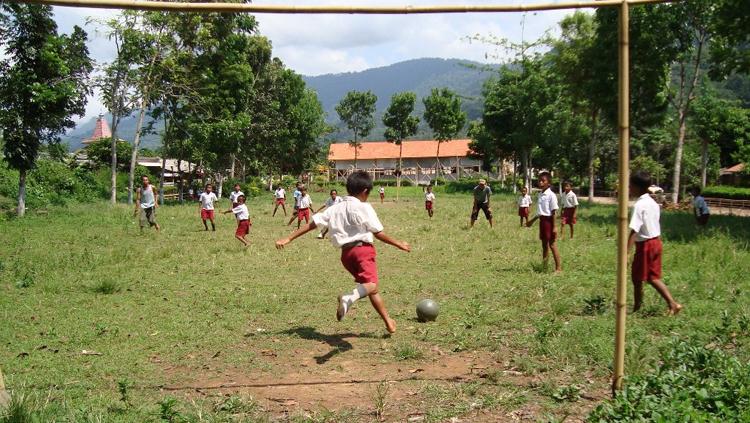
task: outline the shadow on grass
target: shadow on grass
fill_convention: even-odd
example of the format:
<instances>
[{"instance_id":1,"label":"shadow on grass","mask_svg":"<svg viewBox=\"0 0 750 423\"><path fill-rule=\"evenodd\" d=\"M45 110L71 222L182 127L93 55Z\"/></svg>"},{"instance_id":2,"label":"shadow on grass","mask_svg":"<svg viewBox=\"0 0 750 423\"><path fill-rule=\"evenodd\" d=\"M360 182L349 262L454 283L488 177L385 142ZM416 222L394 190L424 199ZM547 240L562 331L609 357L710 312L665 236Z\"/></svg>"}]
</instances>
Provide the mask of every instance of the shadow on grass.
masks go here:
<instances>
[{"instance_id":1,"label":"shadow on grass","mask_svg":"<svg viewBox=\"0 0 750 423\"><path fill-rule=\"evenodd\" d=\"M295 335L303 339L309 340L313 340L325 343L332 347L331 351L321 356L315 356L316 364L324 364L335 356L353 349L352 344L345 339L348 338L369 338L374 339L381 338L371 333L365 333L361 334L347 333L329 335L318 332L315 328L307 326L300 326L279 332L279 334L288 335Z\"/></svg>"}]
</instances>

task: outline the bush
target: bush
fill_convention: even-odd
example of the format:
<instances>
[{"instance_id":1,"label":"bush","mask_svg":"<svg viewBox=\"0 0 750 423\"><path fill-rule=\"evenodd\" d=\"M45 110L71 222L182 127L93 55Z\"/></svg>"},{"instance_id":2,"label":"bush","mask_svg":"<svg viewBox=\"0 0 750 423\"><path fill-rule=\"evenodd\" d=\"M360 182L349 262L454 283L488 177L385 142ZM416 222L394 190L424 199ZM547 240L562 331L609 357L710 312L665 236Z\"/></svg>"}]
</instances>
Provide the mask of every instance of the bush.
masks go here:
<instances>
[{"instance_id":1,"label":"bush","mask_svg":"<svg viewBox=\"0 0 750 423\"><path fill-rule=\"evenodd\" d=\"M750 421L750 363L743 363L719 349L708 349L698 342L675 341L669 345L663 355L663 364L650 374L628 380L624 389L613 399L597 407L588 417L588 422L631 421L635 422L650 421L670 422L705 421L730 422Z\"/></svg>"},{"instance_id":2,"label":"bush","mask_svg":"<svg viewBox=\"0 0 750 423\"><path fill-rule=\"evenodd\" d=\"M714 186L710 187L706 187L703 191L703 195L707 197L713 197L733 199L739 199L750 200L750 188L745 188L729 186Z\"/></svg>"},{"instance_id":3,"label":"bush","mask_svg":"<svg viewBox=\"0 0 750 423\"><path fill-rule=\"evenodd\" d=\"M463 178L457 181L451 181L443 185L445 193L463 193L470 192L477 186L479 178ZM488 184L494 193L504 192L505 190L498 182L494 181L488 181Z\"/></svg>"}]
</instances>

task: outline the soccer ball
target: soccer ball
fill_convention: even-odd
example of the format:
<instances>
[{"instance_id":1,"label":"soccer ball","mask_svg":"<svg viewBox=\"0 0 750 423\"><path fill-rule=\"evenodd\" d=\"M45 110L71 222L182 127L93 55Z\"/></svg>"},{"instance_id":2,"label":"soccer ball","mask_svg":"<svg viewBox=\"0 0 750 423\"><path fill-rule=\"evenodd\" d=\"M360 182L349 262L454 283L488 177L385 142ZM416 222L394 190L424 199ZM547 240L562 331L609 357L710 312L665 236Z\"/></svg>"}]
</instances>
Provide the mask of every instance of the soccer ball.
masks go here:
<instances>
[{"instance_id":1,"label":"soccer ball","mask_svg":"<svg viewBox=\"0 0 750 423\"><path fill-rule=\"evenodd\" d=\"M417 317L420 322L435 321L439 313L439 305L434 301L430 299L423 299L417 303L416 309Z\"/></svg>"}]
</instances>

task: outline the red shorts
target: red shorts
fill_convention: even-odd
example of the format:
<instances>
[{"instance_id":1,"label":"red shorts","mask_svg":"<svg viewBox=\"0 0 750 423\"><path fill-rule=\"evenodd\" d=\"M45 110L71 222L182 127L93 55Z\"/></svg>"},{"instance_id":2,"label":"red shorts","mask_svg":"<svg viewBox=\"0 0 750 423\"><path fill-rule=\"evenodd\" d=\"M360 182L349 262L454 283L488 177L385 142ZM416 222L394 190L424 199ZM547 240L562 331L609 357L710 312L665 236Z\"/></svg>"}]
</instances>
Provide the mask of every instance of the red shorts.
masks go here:
<instances>
[{"instance_id":1,"label":"red shorts","mask_svg":"<svg viewBox=\"0 0 750 423\"><path fill-rule=\"evenodd\" d=\"M342 249L341 258L342 265L353 275L356 283L378 283L378 276L376 260L376 252L373 244L365 244L363 245L346 249Z\"/></svg>"},{"instance_id":2,"label":"red shorts","mask_svg":"<svg viewBox=\"0 0 750 423\"><path fill-rule=\"evenodd\" d=\"M636 250L632 265L632 279L634 282L653 281L661 279L662 261L662 244L661 239L657 237L641 242L636 242Z\"/></svg>"},{"instance_id":3,"label":"red shorts","mask_svg":"<svg viewBox=\"0 0 750 423\"><path fill-rule=\"evenodd\" d=\"M204 220L213 220L214 218L214 210L201 209L201 219Z\"/></svg>"},{"instance_id":4,"label":"red shorts","mask_svg":"<svg viewBox=\"0 0 750 423\"><path fill-rule=\"evenodd\" d=\"M248 220L242 220L238 222L238 225L235 234L238 236L243 237L249 233L249 231L251 224Z\"/></svg>"},{"instance_id":5,"label":"red shorts","mask_svg":"<svg viewBox=\"0 0 750 423\"><path fill-rule=\"evenodd\" d=\"M554 242L556 238L554 224L554 216L539 216L540 226L539 239L544 242Z\"/></svg>"},{"instance_id":6,"label":"red shorts","mask_svg":"<svg viewBox=\"0 0 750 423\"><path fill-rule=\"evenodd\" d=\"M309 208L306 208L302 209L298 209L297 213L298 221L302 221L304 217L305 221L309 221L310 217L310 212Z\"/></svg>"},{"instance_id":7,"label":"red shorts","mask_svg":"<svg viewBox=\"0 0 750 423\"><path fill-rule=\"evenodd\" d=\"M431 201L425 201L425 209L428 210L432 210L433 208L433 202Z\"/></svg>"},{"instance_id":8,"label":"red shorts","mask_svg":"<svg viewBox=\"0 0 750 423\"><path fill-rule=\"evenodd\" d=\"M285 204L285 198L278 198L276 199L276 203L277 205L281 205Z\"/></svg>"},{"instance_id":9,"label":"red shorts","mask_svg":"<svg viewBox=\"0 0 750 423\"><path fill-rule=\"evenodd\" d=\"M385 195L384 193L381 193L379 194L381 199L384 199Z\"/></svg>"},{"instance_id":10,"label":"red shorts","mask_svg":"<svg viewBox=\"0 0 750 423\"><path fill-rule=\"evenodd\" d=\"M561 220L563 225L570 224L568 225L576 224L577 220L575 216L574 217L576 208L574 207L570 207L568 208L564 208L563 211Z\"/></svg>"},{"instance_id":11,"label":"red shorts","mask_svg":"<svg viewBox=\"0 0 750 423\"><path fill-rule=\"evenodd\" d=\"M529 216L529 207L519 207L518 210L518 216L528 218Z\"/></svg>"}]
</instances>

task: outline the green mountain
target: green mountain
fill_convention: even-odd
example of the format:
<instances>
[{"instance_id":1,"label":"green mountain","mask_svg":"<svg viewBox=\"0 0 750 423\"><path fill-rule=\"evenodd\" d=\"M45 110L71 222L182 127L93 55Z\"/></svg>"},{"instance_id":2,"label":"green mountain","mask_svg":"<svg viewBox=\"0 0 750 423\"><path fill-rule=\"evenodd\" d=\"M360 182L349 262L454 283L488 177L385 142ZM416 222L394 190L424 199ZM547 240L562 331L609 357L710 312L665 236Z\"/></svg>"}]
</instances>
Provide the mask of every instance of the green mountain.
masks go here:
<instances>
[{"instance_id":1,"label":"green mountain","mask_svg":"<svg viewBox=\"0 0 750 423\"><path fill-rule=\"evenodd\" d=\"M495 74L498 66L489 66L474 62L455 59L424 58L406 61L387 66L355 72L306 77L304 79L309 87L316 91L327 115L327 122L337 129L327 137L332 140L346 140L350 138L350 133L339 121L335 107L348 91L355 90L363 91L370 90L378 97L375 119L376 126L366 140L382 140L384 131L382 117L394 93L405 91L415 92L418 97L415 114L421 117L424 111L422 99L427 96L433 88L449 88L461 96L463 100L463 108L467 113L470 120L481 117L483 106L481 96L482 85L487 79ZM90 137L94 129L96 118L89 118L63 137L63 141L67 143L72 151L82 148L82 141ZM118 138L133 142L137 117L134 115L122 120L118 129ZM146 134L141 142L144 148L157 148L160 144L159 134ZM419 132L415 138L430 138L432 135L425 122L420 122ZM160 129L163 125L158 123L154 126ZM106 114L106 119L111 123L111 117Z\"/></svg>"}]
</instances>

